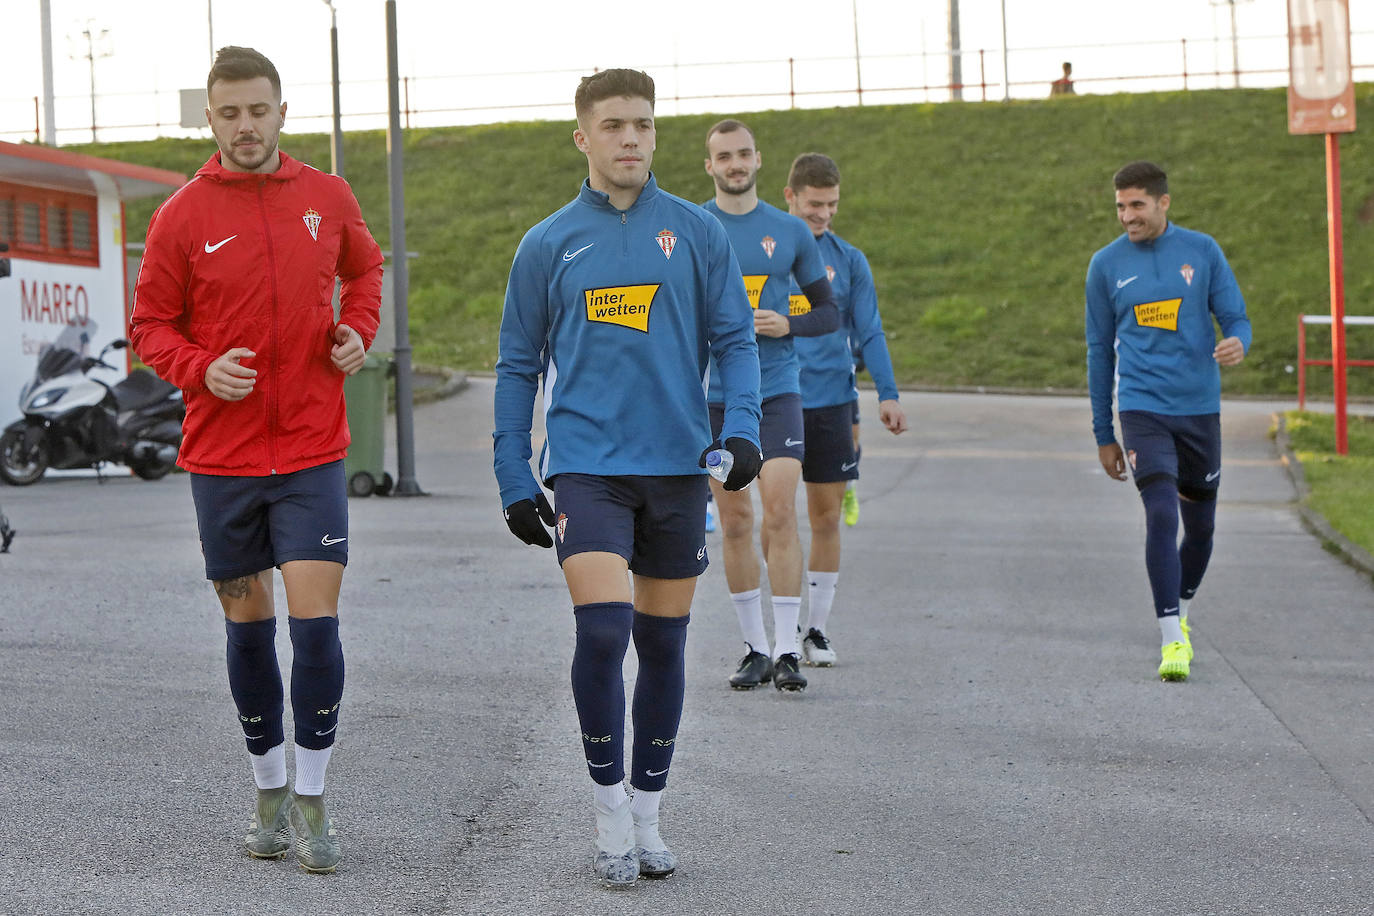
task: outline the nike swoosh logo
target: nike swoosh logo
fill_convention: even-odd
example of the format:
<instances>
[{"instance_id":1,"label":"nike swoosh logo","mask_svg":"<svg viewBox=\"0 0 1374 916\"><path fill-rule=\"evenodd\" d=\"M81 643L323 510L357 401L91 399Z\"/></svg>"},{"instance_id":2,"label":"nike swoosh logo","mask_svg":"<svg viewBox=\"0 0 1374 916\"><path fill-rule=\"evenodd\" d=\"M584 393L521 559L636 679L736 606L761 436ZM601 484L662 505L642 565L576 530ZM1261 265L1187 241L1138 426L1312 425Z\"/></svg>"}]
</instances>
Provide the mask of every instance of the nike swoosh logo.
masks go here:
<instances>
[{"instance_id":1,"label":"nike swoosh logo","mask_svg":"<svg viewBox=\"0 0 1374 916\"><path fill-rule=\"evenodd\" d=\"M1138 278L1138 275L1136 275L1131 277L1124 280L1118 280L1116 285L1118 289L1122 289Z\"/></svg>"},{"instance_id":2,"label":"nike swoosh logo","mask_svg":"<svg viewBox=\"0 0 1374 916\"><path fill-rule=\"evenodd\" d=\"M842 463L841 468L842 472L846 472L851 469L857 466L857 461L849 463Z\"/></svg>"},{"instance_id":3,"label":"nike swoosh logo","mask_svg":"<svg viewBox=\"0 0 1374 916\"><path fill-rule=\"evenodd\" d=\"M570 252L566 249L562 256L563 261L567 262L572 260L582 252L594 246L595 243L591 243L575 251Z\"/></svg>"},{"instance_id":4,"label":"nike swoosh logo","mask_svg":"<svg viewBox=\"0 0 1374 916\"><path fill-rule=\"evenodd\" d=\"M245 738L250 739L259 739L265 737L265 735L255 735L257 736L245 734Z\"/></svg>"},{"instance_id":5,"label":"nike swoosh logo","mask_svg":"<svg viewBox=\"0 0 1374 916\"><path fill-rule=\"evenodd\" d=\"M207 254L215 252L221 247L238 236L237 235L233 235L213 245L212 245L207 241L204 245L204 250Z\"/></svg>"},{"instance_id":6,"label":"nike swoosh logo","mask_svg":"<svg viewBox=\"0 0 1374 916\"><path fill-rule=\"evenodd\" d=\"M1209 474L1205 476L1205 481L1210 482L1218 478L1221 470L1218 470Z\"/></svg>"},{"instance_id":7,"label":"nike swoosh logo","mask_svg":"<svg viewBox=\"0 0 1374 916\"><path fill-rule=\"evenodd\" d=\"M600 764L592 763L589 760L588 765L595 768L601 768L611 766L614 761L609 762Z\"/></svg>"},{"instance_id":8,"label":"nike swoosh logo","mask_svg":"<svg viewBox=\"0 0 1374 916\"><path fill-rule=\"evenodd\" d=\"M664 773L668 772L668 768L665 767L664 769L658 771L646 770L646 775L653 777L664 774Z\"/></svg>"},{"instance_id":9,"label":"nike swoosh logo","mask_svg":"<svg viewBox=\"0 0 1374 916\"><path fill-rule=\"evenodd\" d=\"M787 437L784 442L785 447L790 447L799 445L803 444L803 440L793 440Z\"/></svg>"},{"instance_id":10,"label":"nike swoosh logo","mask_svg":"<svg viewBox=\"0 0 1374 916\"><path fill-rule=\"evenodd\" d=\"M703 546L698 552L697 559L700 560L705 557L705 547Z\"/></svg>"},{"instance_id":11,"label":"nike swoosh logo","mask_svg":"<svg viewBox=\"0 0 1374 916\"><path fill-rule=\"evenodd\" d=\"M329 734L337 729L337 725L329 729L324 731L315 731L316 736L321 736Z\"/></svg>"},{"instance_id":12,"label":"nike swoosh logo","mask_svg":"<svg viewBox=\"0 0 1374 916\"><path fill-rule=\"evenodd\" d=\"M348 540L346 537L334 538L326 535L321 538L321 545L328 546Z\"/></svg>"}]
</instances>

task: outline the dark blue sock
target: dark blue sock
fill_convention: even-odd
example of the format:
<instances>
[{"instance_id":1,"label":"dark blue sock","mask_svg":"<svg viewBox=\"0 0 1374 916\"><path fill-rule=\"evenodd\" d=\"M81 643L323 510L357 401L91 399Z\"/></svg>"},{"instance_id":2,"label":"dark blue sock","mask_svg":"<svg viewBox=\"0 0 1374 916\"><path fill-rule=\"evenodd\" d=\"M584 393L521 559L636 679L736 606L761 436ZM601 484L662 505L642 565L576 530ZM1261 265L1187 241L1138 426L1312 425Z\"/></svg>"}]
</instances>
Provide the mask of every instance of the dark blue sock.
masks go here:
<instances>
[{"instance_id":1,"label":"dark blue sock","mask_svg":"<svg viewBox=\"0 0 1374 916\"><path fill-rule=\"evenodd\" d=\"M1178 544L1179 502L1176 485L1172 479L1160 478L1146 485L1140 492L1146 515L1146 566L1157 615L1177 614L1180 583L1180 564Z\"/></svg>"},{"instance_id":2,"label":"dark blue sock","mask_svg":"<svg viewBox=\"0 0 1374 916\"><path fill-rule=\"evenodd\" d=\"M623 661L630 639L634 610L631 604L624 602L606 602L575 606L576 643L571 671L572 690L581 729L585 755L592 780L601 785L614 785L624 780L624 734L625 700L623 681Z\"/></svg>"},{"instance_id":3,"label":"dark blue sock","mask_svg":"<svg viewBox=\"0 0 1374 916\"><path fill-rule=\"evenodd\" d=\"M249 752L255 755L261 755L284 742L283 721L284 691L275 648L276 620L270 619L240 624L226 619L227 646L226 651L229 683Z\"/></svg>"},{"instance_id":4,"label":"dark blue sock","mask_svg":"<svg viewBox=\"0 0 1374 916\"><path fill-rule=\"evenodd\" d=\"M290 634L293 650L293 663L291 677L291 701L295 726L295 742L305 748L319 751L334 744L345 674L344 658L338 631L338 617L326 616L303 619L289 617Z\"/></svg>"},{"instance_id":5,"label":"dark blue sock","mask_svg":"<svg viewBox=\"0 0 1374 916\"><path fill-rule=\"evenodd\" d=\"M1205 574L1212 551L1216 508L1215 500L1196 501L1192 500L1179 500L1179 507L1182 519L1183 537L1179 549L1181 573L1180 586L1180 597L1190 599L1194 596Z\"/></svg>"},{"instance_id":6,"label":"dark blue sock","mask_svg":"<svg viewBox=\"0 0 1374 916\"><path fill-rule=\"evenodd\" d=\"M633 736L631 786L646 791L661 791L665 787L681 716L685 687L685 646L689 617L661 617L635 612L633 626L633 637L638 657L638 673L632 703Z\"/></svg>"}]
</instances>

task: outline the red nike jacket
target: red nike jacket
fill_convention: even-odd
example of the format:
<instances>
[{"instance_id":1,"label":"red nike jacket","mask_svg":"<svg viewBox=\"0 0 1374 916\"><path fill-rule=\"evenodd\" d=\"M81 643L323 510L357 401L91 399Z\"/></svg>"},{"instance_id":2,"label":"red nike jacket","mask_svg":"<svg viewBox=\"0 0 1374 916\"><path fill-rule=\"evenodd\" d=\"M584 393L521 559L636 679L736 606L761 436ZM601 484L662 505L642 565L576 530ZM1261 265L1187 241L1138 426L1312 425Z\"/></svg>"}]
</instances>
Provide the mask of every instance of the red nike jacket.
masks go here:
<instances>
[{"instance_id":1,"label":"red nike jacket","mask_svg":"<svg viewBox=\"0 0 1374 916\"><path fill-rule=\"evenodd\" d=\"M335 324L332 300L336 276L342 280L340 323L350 325L370 348L379 324L383 257L346 182L281 154L281 167L271 175L226 171L217 152L192 179L159 207L150 221L143 260L137 279L130 337L135 352L162 377L183 390L187 409L178 464L189 471L214 475L259 476L289 473L343 458L350 442L343 392L344 375L329 361ZM253 392L241 401L223 401L205 388L204 375L211 362L235 347L246 347L257 354L241 363L258 371Z\"/></svg>"}]
</instances>

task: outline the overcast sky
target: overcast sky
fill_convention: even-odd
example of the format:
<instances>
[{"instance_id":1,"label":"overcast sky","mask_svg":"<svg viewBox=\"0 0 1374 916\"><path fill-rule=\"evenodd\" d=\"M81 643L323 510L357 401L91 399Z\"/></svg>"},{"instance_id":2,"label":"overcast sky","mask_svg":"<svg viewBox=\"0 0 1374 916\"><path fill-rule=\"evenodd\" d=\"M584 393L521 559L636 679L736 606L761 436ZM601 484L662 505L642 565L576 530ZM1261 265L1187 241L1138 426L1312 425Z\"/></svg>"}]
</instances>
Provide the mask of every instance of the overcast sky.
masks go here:
<instances>
[{"instance_id":1,"label":"overcast sky","mask_svg":"<svg viewBox=\"0 0 1374 916\"><path fill-rule=\"evenodd\" d=\"M612 66L646 67L659 83L660 97L787 91L787 58L799 60L792 74L799 89L853 88L856 15L866 87L936 85L947 81L947 0L758 0L733 5L661 1L625 5L569 0L521 0L493 3L464 0L397 0L400 73L411 78L414 107L463 109L484 106L559 102L563 106L503 111L504 117L568 117L576 74ZM165 92L164 107L179 89L203 86L213 43L254 46L275 60L297 119L328 113L329 7L321 0L51 0L59 141L88 141L90 72L82 33L88 20L109 33L94 68L101 122L136 122L124 109L148 105L148 93ZM1107 80L1127 73L1171 76L1156 88L1179 88L1182 38L1189 42L1189 71L1231 69L1230 8L1223 0L1005 0L1013 96L1042 96L1062 59L1073 59L1081 92L1105 92L1127 87ZM5 0L5 51L0 60L0 136L11 141L33 136L34 96L42 95L39 0ZM346 112L385 111L385 3L381 0L336 0ZM1275 76L1246 78L1253 85L1282 85L1286 66L1286 4L1280 0L1240 0L1235 9L1243 69L1273 68ZM959 0L962 47L983 50L990 97L1002 98L1002 0ZM1374 2L1353 0L1351 13L1356 65L1370 64L1356 79L1374 79ZM786 99L661 103L659 113L783 106ZM501 119L489 112L450 112L440 119L452 123ZM964 83L979 82L978 57L964 57ZM539 79L491 75L566 70ZM816 96L810 104L842 104L841 97ZM911 101L873 91L873 101ZM1194 76L1191 87L1217 85ZM307 129L328 130L320 120Z\"/></svg>"}]
</instances>

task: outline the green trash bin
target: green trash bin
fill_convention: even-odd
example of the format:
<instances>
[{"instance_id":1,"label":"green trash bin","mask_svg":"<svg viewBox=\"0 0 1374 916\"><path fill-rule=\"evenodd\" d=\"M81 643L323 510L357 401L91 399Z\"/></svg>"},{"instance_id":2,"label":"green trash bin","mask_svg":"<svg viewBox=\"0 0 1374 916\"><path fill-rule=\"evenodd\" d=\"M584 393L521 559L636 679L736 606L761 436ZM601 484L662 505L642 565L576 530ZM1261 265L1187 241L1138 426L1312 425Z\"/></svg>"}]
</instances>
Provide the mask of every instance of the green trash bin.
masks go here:
<instances>
[{"instance_id":1,"label":"green trash bin","mask_svg":"<svg viewBox=\"0 0 1374 916\"><path fill-rule=\"evenodd\" d=\"M393 485L392 476L384 470L384 423L387 405L387 385L392 363L388 357L369 354L359 372L345 379L344 388L351 443L344 464L349 496L388 495Z\"/></svg>"}]
</instances>

